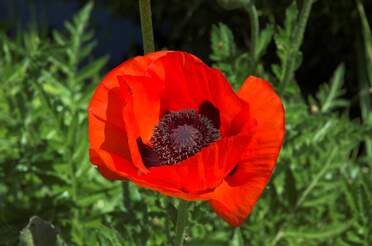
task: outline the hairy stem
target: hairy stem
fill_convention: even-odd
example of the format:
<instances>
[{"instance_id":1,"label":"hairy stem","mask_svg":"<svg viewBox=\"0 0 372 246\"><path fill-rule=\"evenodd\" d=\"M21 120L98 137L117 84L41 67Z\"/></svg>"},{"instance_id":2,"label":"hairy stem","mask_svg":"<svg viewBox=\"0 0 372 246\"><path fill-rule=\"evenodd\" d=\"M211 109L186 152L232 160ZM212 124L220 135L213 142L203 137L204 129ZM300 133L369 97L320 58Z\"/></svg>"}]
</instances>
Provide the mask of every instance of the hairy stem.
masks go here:
<instances>
[{"instance_id":1,"label":"hairy stem","mask_svg":"<svg viewBox=\"0 0 372 246\"><path fill-rule=\"evenodd\" d=\"M249 4L247 7L248 15L249 13L250 23L251 41L250 45L251 53L254 57L254 60L256 60L256 49L258 40L259 32L259 23L258 16L256 8L254 4Z\"/></svg>"},{"instance_id":2,"label":"hairy stem","mask_svg":"<svg viewBox=\"0 0 372 246\"><path fill-rule=\"evenodd\" d=\"M188 216L188 212L189 202L182 200L180 200L180 202L177 213L176 231L175 242L174 246L182 246L184 241L184 237L185 229L187 224Z\"/></svg>"},{"instance_id":3,"label":"hairy stem","mask_svg":"<svg viewBox=\"0 0 372 246\"><path fill-rule=\"evenodd\" d=\"M152 21L151 4L151 0L139 0L140 18L141 22L141 26L143 45L144 53L154 52L155 50L154 38L153 31Z\"/></svg>"}]
</instances>

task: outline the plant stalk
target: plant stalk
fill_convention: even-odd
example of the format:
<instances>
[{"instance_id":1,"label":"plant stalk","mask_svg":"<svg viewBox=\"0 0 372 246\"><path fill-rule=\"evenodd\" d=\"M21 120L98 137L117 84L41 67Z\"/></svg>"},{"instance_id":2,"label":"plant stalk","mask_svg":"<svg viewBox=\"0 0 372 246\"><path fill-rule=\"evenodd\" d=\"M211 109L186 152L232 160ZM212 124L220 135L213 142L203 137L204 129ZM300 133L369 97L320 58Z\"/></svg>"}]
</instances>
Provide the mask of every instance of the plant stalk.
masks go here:
<instances>
[{"instance_id":1,"label":"plant stalk","mask_svg":"<svg viewBox=\"0 0 372 246\"><path fill-rule=\"evenodd\" d=\"M287 61L284 67L283 75L279 87L279 94L282 95L287 85L292 79L294 75L295 69L296 55L300 48L303 40L304 34L308 20L314 0L304 0L301 11L299 17L298 24L296 27L294 35L292 39L292 47L289 51L287 57Z\"/></svg>"},{"instance_id":2,"label":"plant stalk","mask_svg":"<svg viewBox=\"0 0 372 246\"><path fill-rule=\"evenodd\" d=\"M155 46L154 39L152 22L151 1L152 0L139 0L140 19L141 23L141 27L143 44L144 53L154 52L155 50Z\"/></svg>"},{"instance_id":3,"label":"plant stalk","mask_svg":"<svg viewBox=\"0 0 372 246\"><path fill-rule=\"evenodd\" d=\"M257 58L256 49L258 41L259 31L259 23L258 16L256 8L254 4L249 4L247 7L247 11L249 15L250 21L251 42L250 45L251 53L254 57L254 61L256 61Z\"/></svg>"},{"instance_id":4,"label":"plant stalk","mask_svg":"<svg viewBox=\"0 0 372 246\"><path fill-rule=\"evenodd\" d=\"M177 212L176 232L175 241L175 246L182 246L184 242L185 230L187 224L188 218L188 212L189 202L184 200L180 200L180 203Z\"/></svg>"}]
</instances>

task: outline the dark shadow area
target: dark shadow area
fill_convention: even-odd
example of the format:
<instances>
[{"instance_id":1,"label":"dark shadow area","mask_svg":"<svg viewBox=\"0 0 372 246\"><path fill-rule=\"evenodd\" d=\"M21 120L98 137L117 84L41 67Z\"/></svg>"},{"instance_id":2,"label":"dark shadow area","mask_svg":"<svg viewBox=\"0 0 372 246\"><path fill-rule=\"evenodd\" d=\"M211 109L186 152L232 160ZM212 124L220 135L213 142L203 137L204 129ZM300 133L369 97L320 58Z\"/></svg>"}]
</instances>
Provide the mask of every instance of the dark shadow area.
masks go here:
<instances>
[{"instance_id":1,"label":"dark shadow area","mask_svg":"<svg viewBox=\"0 0 372 246\"><path fill-rule=\"evenodd\" d=\"M356 54L360 44L360 22L354 1L346 0L335 1L325 0L316 2L311 13L302 48L304 62L295 75L305 97L316 92L319 85L329 80L337 66L341 63L346 63L346 97L353 99L358 92L356 84L357 78ZM155 37L157 49L163 49L184 50L195 54L206 62L210 63L209 57L210 51L210 32L212 25L222 22L228 25L233 31L238 47L242 50L248 49L249 43L249 19L247 13L242 10L225 10L213 0L202 1L198 0L183 1L175 0L170 4L163 1L153 1L152 5ZM137 1L96 0L90 24L96 35L97 45L93 55L97 57L108 53L110 57L107 69L112 68L129 57L141 54L142 50L138 8ZM31 25L37 26L46 36L54 28L61 29L65 20L72 18L73 14L88 1L78 0L58 0L54 1L40 0L0 0L0 29L6 29L10 36L16 35L17 31L26 29ZM291 1L287 0L271 1L265 0L256 2L262 28L270 22L282 25L285 14L285 10ZM265 63L270 64L277 61L274 42L272 42L264 59ZM372 13L372 1L364 1L364 5L368 18ZM359 115L355 106L354 116Z\"/></svg>"}]
</instances>

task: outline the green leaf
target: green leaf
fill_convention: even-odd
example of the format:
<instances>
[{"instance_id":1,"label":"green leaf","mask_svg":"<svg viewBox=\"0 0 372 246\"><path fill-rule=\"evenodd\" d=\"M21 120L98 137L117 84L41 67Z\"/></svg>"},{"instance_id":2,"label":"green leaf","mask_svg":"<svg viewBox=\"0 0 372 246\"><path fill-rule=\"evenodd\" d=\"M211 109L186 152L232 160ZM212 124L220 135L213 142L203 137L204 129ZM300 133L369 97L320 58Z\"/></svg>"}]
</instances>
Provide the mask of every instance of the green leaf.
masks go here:
<instances>
[{"instance_id":1,"label":"green leaf","mask_svg":"<svg viewBox=\"0 0 372 246\"><path fill-rule=\"evenodd\" d=\"M336 224L320 228L317 230L287 230L283 231L284 238L285 237L292 237L298 239L312 239L323 240L334 237L346 231L351 225L348 223L340 223Z\"/></svg>"},{"instance_id":2,"label":"green leaf","mask_svg":"<svg viewBox=\"0 0 372 246\"><path fill-rule=\"evenodd\" d=\"M217 61L223 61L229 58L234 56L236 53L236 46L232 32L229 28L229 27L222 23L218 23L220 24L218 26L214 25L212 28L211 39L212 50L212 54L210 56L212 60Z\"/></svg>"},{"instance_id":3,"label":"green leaf","mask_svg":"<svg viewBox=\"0 0 372 246\"><path fill-rule=\"evenodd\" d=\"M99 74L100 70L104 67L107 62L108 58L109 57L105 56L95 60L83 68L82 69L79 73L76 79L76 82L79 83L86 79Z\"/></svg>"},{"instance_id":4,"label":"green leaf","mask_svg":"<svg viewBox=\"0 0 372 246\"><path fill-rule=\"evenodd\" d=\"M297 23L298 15L298 10L296 2L293 1L291 5L287 8L285 17L284 26L284 30L288 39L291 39L294 32L293 32ZM290 45L289 43L288 45Z\"/></svg>"},{"instance_id":5,"label":"green leaf","mask_svg":"<svg viewBox=\"0 0 372 246\"><path fill-rule=\"evenodd\" d=\"M263 55L271 41L273 36L274 30L274 29L273 25L268 25L267 27L260 32L257 43L256 52L255 57L258 59Z\"/></svg>"},{"instance_id":6,"label":"green leaf","mask_svg":"<svg viewBox=\"0 0 372 246\"><path fill-rule=\"evenodd\" d=\"M313 177L312 181L306 188L302 193L296 204L296 208L300 206L305 200L311 192L319 183L321 178L323 178L323 177L330 167L332 163L334 160L336 153L336 149L333 149L328 158L322 169Z\"/></svg>"},{"instance_id":7,"label":"green leaf","mask_svg":"<svg viewBox=\"0 0 372 246\"><path fill-rule=\"evenodd\" d=\"M52 36L53 34L53 37L57 44L59 44L61 46L65 46L67 42L65 38L57 31L53 31Z\"/></svg>"},{"instance_id":8,"label":"green leaf","mask_svg":"<svg viewBox=\"0 0 372 246\"><path fill-rule=\"evenodd\" d=\"M331 110L337 106L346 104L345 103L345 101L341 99L338 98L341 97L343 93L342 87L343 85L345 72L345 68L344 64L340 64L336 69L330 81L330 87L327 85L322 86L319 93L318 92L319 97L322 102L321 112L326 112Z\"/></svg>"}]
</instances>

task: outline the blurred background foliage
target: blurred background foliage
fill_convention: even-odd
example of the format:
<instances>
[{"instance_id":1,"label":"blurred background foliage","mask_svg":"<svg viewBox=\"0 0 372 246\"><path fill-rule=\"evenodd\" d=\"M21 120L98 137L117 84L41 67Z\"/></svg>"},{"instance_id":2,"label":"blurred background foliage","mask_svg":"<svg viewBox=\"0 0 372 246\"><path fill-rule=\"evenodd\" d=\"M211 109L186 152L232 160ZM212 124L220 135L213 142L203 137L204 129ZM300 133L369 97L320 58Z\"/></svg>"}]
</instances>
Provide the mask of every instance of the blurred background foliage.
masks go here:
<instances>
[{"instance_id":1,"label":"blurred background foliage","mask_svg":"<svg viewBox=\"0 0 372 246\"><path fill-rule=\"evenodd\" d=\"M187 229L186 245L372 245L372 111L372 36L371 32L372 2L359 0L319 0L308 6L310 0L282 1L257 0L254 5L242 7L233 0L204 1L198 0L183 1L175 0L170 4L163 1L153 1L155 36L158 50L164 48L190 51L224 72L234 88L238 89L245 77L250 74L258 75L271 81L283 98L286 110L286 140L276 169L269 185L250 216L240 229L231 228L215 215L205 202L195 202L191 209L190 224ZM31 233L35 243L40 235L40 230L49 234L48 241L37 245L74 245L171 245L174 232L177 201L148 190L140 189L131 183L106 181L89 162L88 150L86 110L93 91L105 72L129 57L142 54L137 1L96 1L94 5L85 1L3 0L0 4L3 13L0 23L0 193L0 245L27 245ZM306 14L306 6L311 9L304 37L299 27Z\"/></svg>"}]
</instances>

